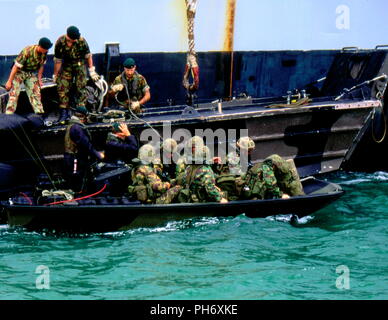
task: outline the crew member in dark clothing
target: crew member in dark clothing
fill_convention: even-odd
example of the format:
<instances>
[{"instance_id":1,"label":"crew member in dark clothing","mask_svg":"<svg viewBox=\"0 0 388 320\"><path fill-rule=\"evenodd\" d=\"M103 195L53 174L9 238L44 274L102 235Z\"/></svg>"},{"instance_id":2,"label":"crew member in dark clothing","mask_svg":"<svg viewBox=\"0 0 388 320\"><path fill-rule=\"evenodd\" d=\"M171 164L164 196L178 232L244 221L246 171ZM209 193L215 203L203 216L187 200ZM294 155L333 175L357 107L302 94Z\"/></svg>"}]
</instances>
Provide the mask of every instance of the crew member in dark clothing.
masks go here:
<instances>
[{"instance_id":1,"label":"crew member in dark clothing","mask_svg":"<svg viewBox=\"0 0 388 320\"><path fill-rule=\"evenodd\" d=\"M96 159L100 160L104 159L104 153L102 152L96 151L91 142L91 136L86 126L88 112L86 108L82 106L77 107L73 116L72 116L66 131L65 138L64 169L64 176L70 188L75 192L82 192L86 190L87 186L87 180L90 170L91 163Z\"/></svg>"},{"instance_id":2,"label":"crew member in dark clothing","mask_svg":"<svg viewBox=\"0 0 388 320\"><path fill-rule=\"evenodd\" d=\"M106 155L105 160L107 162L113 162L122 161L126 163L130 163L133 159L137 157L139 146L136 137L130 133L129 129L125 123L114 122L112 125L112 132L108 133L106 142L105 155Z\"/></svg>"}]
</instances>

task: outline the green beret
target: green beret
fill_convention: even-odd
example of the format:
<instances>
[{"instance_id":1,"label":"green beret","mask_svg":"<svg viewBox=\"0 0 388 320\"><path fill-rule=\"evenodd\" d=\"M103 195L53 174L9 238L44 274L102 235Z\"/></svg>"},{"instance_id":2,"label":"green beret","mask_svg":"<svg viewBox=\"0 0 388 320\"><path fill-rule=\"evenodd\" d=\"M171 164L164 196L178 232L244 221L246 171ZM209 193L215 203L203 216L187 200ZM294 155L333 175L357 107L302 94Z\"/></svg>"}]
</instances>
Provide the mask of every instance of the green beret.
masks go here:
<instances>
[{"instance_id":1,"label":"green beret","mask_svg":"<svg viewBox=\"0 0 388 320\"><path fill-rule=\"evenodd\" d=\"M43 48L44 49L49 50L53 45L49 39L45 37L44 37L39 40L39 46Z\"/></svg>"},{"instance_id":2,"label":"green beret","mask_svg":"<svg viewBox=\"0 0 388 320\"><path fill-rule=\"evenodd\" d=\"M80 33L78 28L74 26L70 26L69 28L68 26L67 33L68 37L73 40L78 40L80 37Z\"/></svg>"},{"instance_id":3,"label":"green beret","mask_svg":"<svg viewBox=\"0 0 388 320\"><path fill-rule=\"evenodd\" d=\"M75 113L81 114L87 116L89 112L88 111L86 107L82 106L78 106L77 108L76 106Z\"/></svg>"},{"instance_id":4,"label":"green beret","mask_svg":"<svg viewBox=\"0 0 388 320\"><path fill-rule=\"evenodd\" d=\"M116 132L121 132L121 129L119 128L120 124L119 122L114 122L112 125L113 131Z\"/></svg>"},{"instance_id":5,"label":"green beret","mask_svg":"<svg viewBox=\"0 0 388 320\"><path fill-rule=\"evenodd\" d=\"M132 58L128 58L124 61L123 66L126 68L131 68L136 65L135 60Z\"/></svg>"}]
</instances>

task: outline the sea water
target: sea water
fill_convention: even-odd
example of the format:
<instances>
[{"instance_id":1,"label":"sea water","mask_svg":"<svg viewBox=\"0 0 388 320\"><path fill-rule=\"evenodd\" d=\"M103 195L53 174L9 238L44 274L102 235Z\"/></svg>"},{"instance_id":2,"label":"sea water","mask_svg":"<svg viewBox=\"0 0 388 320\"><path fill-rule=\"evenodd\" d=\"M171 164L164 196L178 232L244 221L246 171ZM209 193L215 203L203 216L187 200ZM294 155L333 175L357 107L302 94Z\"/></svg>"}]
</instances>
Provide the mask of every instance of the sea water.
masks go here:
<instances>
[{"instance_id":1,"label":"sea water","mask_svg":"<svg viewBox=\"0 0 388 320\"><path fill-rule=\"evenodd\" d=\"M289 216L252 219L242 215L235 218L208 218L169 223L162 227L101 234L84 234L77 237L30 232L5 225L0 226L0 299L131 299L135 300L174 299L232 299L241 300L298 299L388 299L388 172L366 173L338 172L323 178L338 183L347 192L342 198L313 215L300 219L297 225L291 225Z\"/></svg>"}]
</instances>

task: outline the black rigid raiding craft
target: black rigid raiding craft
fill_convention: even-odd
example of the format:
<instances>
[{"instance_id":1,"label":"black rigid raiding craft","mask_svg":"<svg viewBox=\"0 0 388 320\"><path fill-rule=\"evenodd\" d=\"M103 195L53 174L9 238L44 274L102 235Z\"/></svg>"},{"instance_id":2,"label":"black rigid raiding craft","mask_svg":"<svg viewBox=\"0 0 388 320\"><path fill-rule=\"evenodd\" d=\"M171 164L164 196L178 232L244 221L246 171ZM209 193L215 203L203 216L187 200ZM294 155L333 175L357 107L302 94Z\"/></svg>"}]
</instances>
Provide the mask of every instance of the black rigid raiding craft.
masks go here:
<instances>
[{"instance_id":1,"label":"black rigid raiding craft","mask_svg":"<svg viewBox=\"0 0 388 320\"><path fill-rule=\"evenodd\" d=\"M81 200L71 204L49 205L36 205L35 199L16 198L1 202L10 227L20 226L32 230L39 231L79 233L95 233L126 230L136 228L162 226L171 221L204 217L235 217L242 214L252 218L260 218L269 216L291 214L300 217L310 215L328 205L342 196L344 192L339 185L309 177L302 181L305 195L282 199L231 201L225 204L215 203L194 203L162 205L150 204L140 204L136 202L129 203L121 198L114 199L98 198L93 198L93 203L85 203Z\"/></svg>"}]
</instances>

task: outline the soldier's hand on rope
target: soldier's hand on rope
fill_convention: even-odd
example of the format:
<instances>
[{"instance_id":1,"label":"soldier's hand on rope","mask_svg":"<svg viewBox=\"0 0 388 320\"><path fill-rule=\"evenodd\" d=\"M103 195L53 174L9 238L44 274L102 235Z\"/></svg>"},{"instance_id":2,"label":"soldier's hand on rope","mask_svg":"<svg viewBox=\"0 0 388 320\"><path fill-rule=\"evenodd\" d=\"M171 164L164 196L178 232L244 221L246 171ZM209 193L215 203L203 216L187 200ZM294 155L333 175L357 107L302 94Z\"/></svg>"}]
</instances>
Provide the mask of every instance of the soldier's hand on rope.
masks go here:
<instances>
[{"instance_id":1,"label":"soldier's hand on rope","mask_svg":"<svg viewBox=\"0 0 388 320\"><path fill-rule=\"evenodd\" d=\"M112 91L115 93L123 90L124 86L123 84L117 84L112 86Z\"/></svg>"},{"instance_id":2,"label":"soldier's hand on rope","mask_svg":"<svg viewBox=\"0 0 388 320\"><path fill-rule=\"evenodd\" d=\"M139 101L135 101L131 103L131 109L134 111L139 111L140 109L140 105Z\"/></svg>"},{"instance_id":3,"label":"soldier's hand on rope","mask_svg":"<svg viewBox=\"0 0 388 320\"><path fill-rule=\"evenodd\" d=\"M283 194L282 197L282 199L288 199L291 197L287 194Z\"/></svg>"},{"instance_id":4,"label":"soldier's hand on rope","mask_svg":"<svg viewBox=\"0 0 388 320\"><path fill-rule=\"evenodd\" d=\"M96 72L95 69L94 65L93 67L91 67L87 70L89 70L90 77L91 77L93 81L98 81L100 77Z\"/></svg>"},{"instance_id":5,"label":"soldier's hand on rope","mask_svg":"<svg viewBox=\"0 0 388 320\"><path fill-rule=\"evenodd\" d=\"M222 198L220 201L220 203L228 203L228 200L226 198Z\"/></svg>"}]
</instances>

